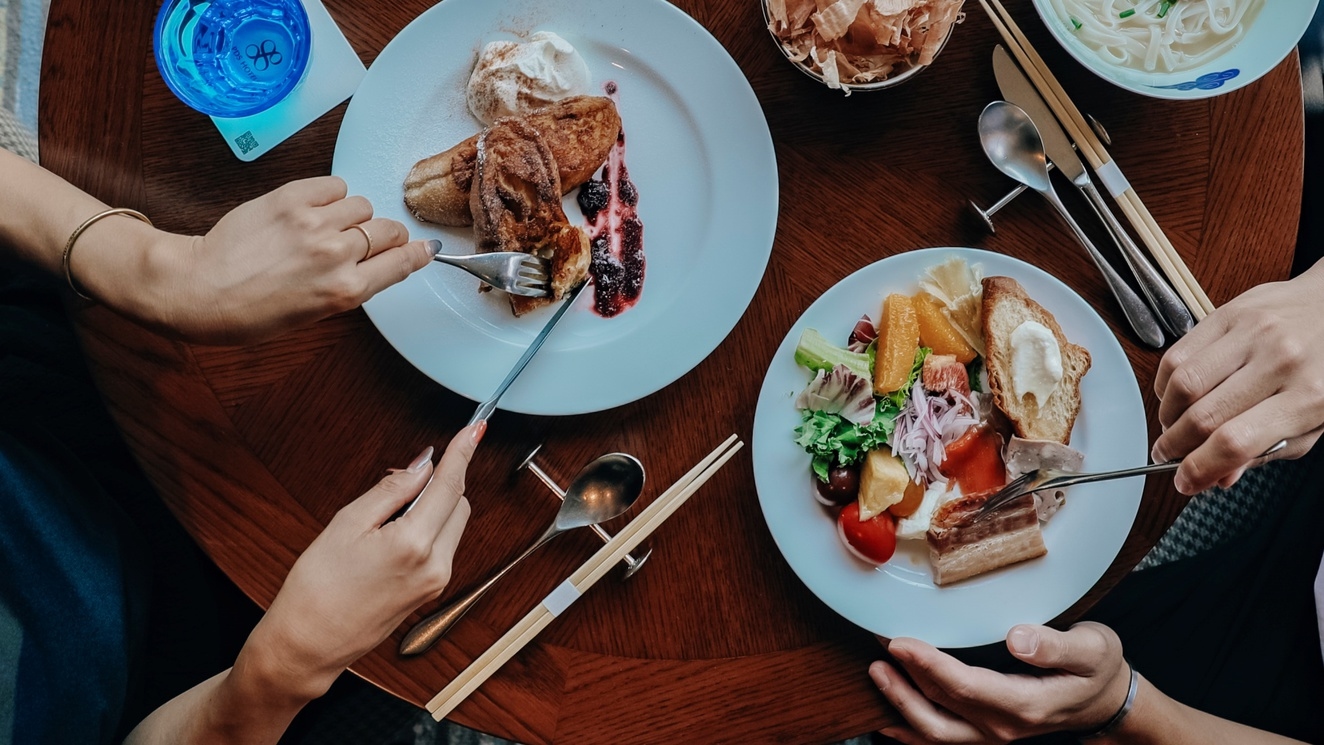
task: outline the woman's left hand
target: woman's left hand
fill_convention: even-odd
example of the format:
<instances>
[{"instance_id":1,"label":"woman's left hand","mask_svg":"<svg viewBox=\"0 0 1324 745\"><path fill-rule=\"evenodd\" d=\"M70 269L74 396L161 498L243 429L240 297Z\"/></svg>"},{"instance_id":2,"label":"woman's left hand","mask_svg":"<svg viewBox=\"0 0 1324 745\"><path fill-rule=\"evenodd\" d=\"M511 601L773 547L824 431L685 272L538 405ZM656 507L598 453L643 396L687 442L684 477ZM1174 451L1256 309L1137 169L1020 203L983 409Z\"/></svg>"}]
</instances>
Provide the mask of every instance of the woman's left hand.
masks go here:
<instances>
[{"instance_id":1,"label":"woman's left hand","mask_svg":"<svg viewBox=\"0 0 1324 745\"><path fill-rule=\"evenodd\" d=\"M1116 713L1125 700L1129 686L1129 669L1123 659L1121 643L1115 633L1106 626L1086 621L1063 633L1042 626L1020 625L1008 632L1007 647L1015 657L1043 670L1039 675L1005 674L966 665L926 643L914 639L896 638L886 646L896 664L879 661L870 666L871 678L906 722L880 731L904 743L1001 743L1049 732L1098 729Z\"/></svg>"}]
</instances>

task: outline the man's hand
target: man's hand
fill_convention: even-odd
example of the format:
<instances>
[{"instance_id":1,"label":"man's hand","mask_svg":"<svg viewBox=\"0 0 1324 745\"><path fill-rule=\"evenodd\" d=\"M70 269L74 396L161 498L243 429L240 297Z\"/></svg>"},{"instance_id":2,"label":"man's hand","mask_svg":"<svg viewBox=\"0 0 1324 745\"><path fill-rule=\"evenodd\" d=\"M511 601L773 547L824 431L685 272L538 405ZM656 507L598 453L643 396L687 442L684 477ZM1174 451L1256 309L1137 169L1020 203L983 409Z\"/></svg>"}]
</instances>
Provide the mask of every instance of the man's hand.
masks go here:
<instances>
[{"instance_id":1,"label":"man's hand","mask_svg":"<svg viewBox=\"0 0 1324 745\"><path fill-rule=\"evenodd\" d=\"M1288 440L1288 447L1274 457L1296 458L1308 451L1324 431L1324 267L1317 267L1294 279L1255 287L1210 314L1163 356L1155 380L1155 392L1160 400L1159 419L1164 431L1154 445L1152 456L1156 462L1185 458L1174 479L1179 491L1192 495L1215 485L1231 486L1258 456L1280 440Z\"/></svg>"},{"instance_id":2,"label":"man's hand","mask_svg":"<svg viewBox=\"0 0 1324 745\"><path fill-rule=\"evenodd\" d=\"M881 733L905 743L1003 743L1048 732L1097 728L1110 719L1125 701L1129 686L1129 673L1117 635L1104 625L1086 622L1062 633L1042 626L1023 625L1012 628L1007 637L1007 648L1019 659L1044 670L1040 675L1005 674L967 665L927 644L914 639L895 638L886 646L896 664L879 661L870 666L871 678L907 723L884 729Z\"/></svg>"}]
</instances>

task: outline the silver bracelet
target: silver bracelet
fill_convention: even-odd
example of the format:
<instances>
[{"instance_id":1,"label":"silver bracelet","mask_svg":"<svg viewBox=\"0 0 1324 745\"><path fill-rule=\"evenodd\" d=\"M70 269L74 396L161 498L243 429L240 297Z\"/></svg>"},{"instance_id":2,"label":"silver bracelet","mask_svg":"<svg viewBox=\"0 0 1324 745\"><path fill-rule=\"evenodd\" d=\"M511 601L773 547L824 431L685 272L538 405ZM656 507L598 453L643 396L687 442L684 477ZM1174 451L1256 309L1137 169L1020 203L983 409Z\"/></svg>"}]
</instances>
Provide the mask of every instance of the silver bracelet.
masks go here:
<instances>
[{"instance_id":1,"label":"silver bracelet","mask_svg":"<svg viewBox=\"0 0 1324 745\"><path fill-rule=\"evenodd\" d=\"M1100 728L1094 731L1076 735L1081 740L1089 740L1104 737L1119 727L1132 709L1138 690L1139 675L1133 665L1127 661L1130 672L1129 688L1124 702L1115 715L1111 718Z\"/></svg>"}]
</instances>

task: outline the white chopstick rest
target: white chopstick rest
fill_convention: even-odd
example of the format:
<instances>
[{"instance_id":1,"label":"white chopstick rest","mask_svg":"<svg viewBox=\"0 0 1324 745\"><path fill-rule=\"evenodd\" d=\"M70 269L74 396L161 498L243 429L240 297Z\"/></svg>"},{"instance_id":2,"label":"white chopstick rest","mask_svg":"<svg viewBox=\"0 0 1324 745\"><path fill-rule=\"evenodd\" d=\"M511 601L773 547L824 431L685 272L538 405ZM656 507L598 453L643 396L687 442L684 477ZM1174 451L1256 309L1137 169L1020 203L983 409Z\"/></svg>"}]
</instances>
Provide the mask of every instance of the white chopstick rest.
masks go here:
<instances>
[{"instance_id":1,"label":"white chopstick rest","mask_svg":"<svg viewBox=\"0 0 1324 745\"><path fill-rule=\"evenodd\" d=\"M582 595L573 583L568 578L559 585L540 603L553 617L557 617Z\"/></svg>"},{"instance_id":2,"label":"white chopstick rest","mask_svg":"<svg viewBox=\"0 0 1324 745\"><path fill-rule=\"evenodd\" d=\"M1096 169L1096 174L1108 190L1112 197L1119 198L1132 187L1117 165L1115 160L1110 160Z\"/></svg>"}]
</instances>

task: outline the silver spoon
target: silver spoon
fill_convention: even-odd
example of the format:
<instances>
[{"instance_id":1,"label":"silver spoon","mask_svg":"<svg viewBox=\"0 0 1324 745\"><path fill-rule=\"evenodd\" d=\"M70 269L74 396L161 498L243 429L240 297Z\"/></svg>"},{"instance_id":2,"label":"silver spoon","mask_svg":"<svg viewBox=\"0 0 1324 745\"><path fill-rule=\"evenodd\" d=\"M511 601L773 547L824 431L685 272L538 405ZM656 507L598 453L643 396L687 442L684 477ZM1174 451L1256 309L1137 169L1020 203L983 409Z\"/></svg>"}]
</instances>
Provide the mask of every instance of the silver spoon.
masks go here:
<instances>
[{"instance_id":1,"label":"silver spoon","mask_svg":"<svg viewBox=\"0 0 1324 745\"><path fill-rule=\"evenodd\" d=\"M628 511L642 492L645 476L642 464L633 456L622 453L612 453L598 458L583 468L566 491L564 500L552 524L531 546L484 582L418 623L406 635L402 641L399 650L402 655L416 655L426 651L439 639L509 570L544 544L564 532L610 520Z\"/></svg>"},{"instance_id":2,"label":"silver spoon","mask_svg":"<svg viewBox=\"0 0 1324 745\"><path fill-rule=\"evenodd\" d=\"M1028 115L1018 107L1002 100L988 104L980 116L978 126L981 142L988 158L1004 174L1038 192L1056 208L1101 272L1136 334L1147 345L1157 348L1163 345L1164 337L1158 322L1146 304L1125 282L1099 252L1070 214L1054 190L1049 177L1048 163L1040 134Z\"/></svg>"}]
</instances>

